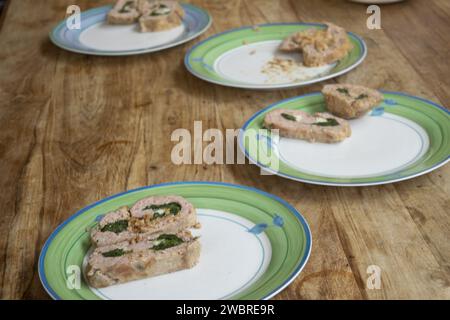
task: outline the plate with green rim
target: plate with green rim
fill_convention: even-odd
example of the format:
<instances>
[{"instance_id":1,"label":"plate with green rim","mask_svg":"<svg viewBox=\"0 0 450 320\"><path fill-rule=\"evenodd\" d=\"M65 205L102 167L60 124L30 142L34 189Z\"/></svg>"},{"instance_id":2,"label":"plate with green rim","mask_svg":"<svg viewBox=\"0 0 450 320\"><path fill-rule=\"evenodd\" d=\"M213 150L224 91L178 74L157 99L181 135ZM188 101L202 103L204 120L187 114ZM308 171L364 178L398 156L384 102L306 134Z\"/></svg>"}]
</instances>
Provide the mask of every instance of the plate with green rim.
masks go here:
<instances>
[{"instance_id":1,"label":"plate with green rim","mask_svg":"<svg viewBox=\"0 0 450 320\"><path fill-rule=\"evenodd\" d=\"M367 54L367 47L362 38L351 32L347 33L353 48L347 56L335 63L329 65L308 68L301 65L301 55L297 53L282 53L278 51L278 47L283 39L295 32L312 28L323 29L327 25L315 23L272 23L234 29L211 36L192 47L185 55L185 66L192 74L206 81L221 85L240 88L255 89L274 89L298 87L326 80L343 74L355 68L363 61ZM282 61L283 65L279 65L276 61ZM284 65L287 61L291 61L290 65Z\"/></svg>"},{"instance_id":2,"label":"plate with green rim","mask_svg":"<svg viewBox=\"0 0 450 320\"><path fill-rule=\"evenodd\" d=\"M72 27L73 23L70 17L60 22L49 34L51 41L57 46L63 49L74 52L84 54L106 56L122 56L149 53L164 50L187 42L203 34L210 26L212 22L212 18L207 11L194 5L182 3L185 14L181 25L168 30L156 32L140 32L138 28L137 23L125 25L112 25L107 23L106 19L108 12L112 9L112 5L108 5L95 8L81 12L79 28Z\"/></svg>"},{"instance_id":3,"label":"plate with green rim","mask_svg":"<svg viewBox=\"0 0 450 320\"><path fill-rule=\"evenodd\" d=\"M301 140L284 138L263 129L263 120L267 112L276 109L290 109L301 110L312 113L325 111L326 107L323 95L319 92L283 100L257 112L244 124L239 137L240 148L250 161L268 172L287 178L302 182L322 185L343 186L361 186L385 184L413 178L425 174L446 164L450 159L450 112L445 108L425 99L402 93L382 91L384 98L383 102L361 118L349 121L352 132L350 137L339 143L328 144L324 143L312 143Z\"/></svg>"},{"instance_id":4,"label":"plate with green rim","mask_svg":"<svg viewBox=\"0 0 450 320\"><path fill-rule=\"evenodd\" d=\"M277 196L249 187L217 182L173 182L140 188L115 195L95 203L79 211L64 222L50 235L41 252L39 259L39 274L42 285L53 299L186 299L190 300L203 299L269 299L291 283L304 267L309 257L311 249L311 232L305 219L295 208ZM202 226L198 231L192 231L200 237L202 249L199 263L193 268L155 277L99 289L90 287L84 279L84 268L86 257L90 250L89 229L94 226L102 215L121 206L131 205L140 199L153 195L168 195L175 194L184 197L196 207L198 218Z\"/></svg>"}]
</instances>

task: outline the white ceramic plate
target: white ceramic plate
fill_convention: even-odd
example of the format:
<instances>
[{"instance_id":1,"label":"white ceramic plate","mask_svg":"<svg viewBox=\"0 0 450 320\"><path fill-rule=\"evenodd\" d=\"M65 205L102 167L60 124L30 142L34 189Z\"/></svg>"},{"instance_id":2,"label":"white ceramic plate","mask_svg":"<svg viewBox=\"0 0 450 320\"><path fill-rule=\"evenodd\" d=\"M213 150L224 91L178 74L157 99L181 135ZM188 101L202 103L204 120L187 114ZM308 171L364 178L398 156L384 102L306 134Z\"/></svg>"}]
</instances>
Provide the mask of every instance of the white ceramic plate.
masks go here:
<instances>
[{"instance_id":1,"label":"white ceramic plate","mask_svg":"<svg viewBox=\"0 0 450 320\"><path fill-rule=\"evenodd\" d=\"M169 30L158 32L139 32L137 24L127 25L111 25L106 22L106 15L111 10L111 6L105 6L85 11L81 15L81 29L69 29L65 20L56 26L50 34L50 38L55 45L67 50L79 53L94 55L108 55L118 56L138 54L159 51L165 49L184 43L197 37L206 31L211 24L212 20L210 16L205 10L190 4L182 4L185 14L182 25Z\"/></svg>"},{"instance_id":2,"label":"white ceramic plate","mask_svg":"<svg viewBox=\"0 0 450 320\"><path fill-rule=\"evenodd\" d=\"M324 185L349 186L377 185L409 179L431 171L445 164L450 159L450 111L427 100L396 92L383 92L385 98L383 102L362 118L349 121L352 132L350 137L339 143L313 143L302 140L279 137L266 130L261 130L265 113L278 108L297 109L313 113L325 111L326 107L321 93L310 94L281 101L256 113L244 126L239 139L241 149L251 161L271 173L299 181Z\"/></svg>"},{"instance_id":3,"label":"white ceramic plate","mask_svg":"<svg viewBox=\"0 0 450 320\"><path fill-rule=\"evenodd\" d=\"M308 259L311 248L311 236L309 228L303 217L291 206L280 198L253 188L213 182L181 182L157 185L133 190L107 198L85 208L68 219L51 234L41 253L39 263L39 273L43 286L54 299L232 299L268 299L288 285L300 272ZM89 231L105 213L125 205L129 206L141 199L152 195L175 194L184 197L195 206L201 225L201 229L192 231L200 236L201 254L198 264L191 269L98 289L89 286L82 276L91 245ZM79 275L79 288L67 285Z\"/></svg>"},{"instance_id":4,"label":"white ceramic plate","mask_svg":"<svg viewBox=\"0 0 450 320\"><path fill-rule=\"evenodd\" d=\"M335 63L319 67L306 67L301 64L302 58L299 53L283 53L278 50L281 41L292 33L312 28L321 29L325 28L324 24L302 23L274 23L233 29L210 37L191 48L185 57L185 65L192 74L206 81L226 86L253 89L270 89L289 88L311 84L335 77L350 71L363 61L367 53L366 45L360 37L348 31L348 37L352 45L352 49L347 56ZM291 61L288 66L279 66L279 59Z\"/></svg>"}]
</instances>

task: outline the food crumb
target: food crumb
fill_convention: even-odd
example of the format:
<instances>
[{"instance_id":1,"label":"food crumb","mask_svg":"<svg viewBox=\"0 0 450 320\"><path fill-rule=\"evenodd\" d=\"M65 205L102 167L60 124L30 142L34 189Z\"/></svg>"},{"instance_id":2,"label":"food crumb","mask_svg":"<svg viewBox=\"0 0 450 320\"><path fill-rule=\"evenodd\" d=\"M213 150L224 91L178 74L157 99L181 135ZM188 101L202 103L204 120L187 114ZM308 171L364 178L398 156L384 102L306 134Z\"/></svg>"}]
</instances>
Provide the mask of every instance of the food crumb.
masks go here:
<instances>
[{"instance_id":1,"label":"food crumb","mask_svg":"<svg viewBox=\"0 0 450 320\"><path fill-rule=\"evenodd\" d=\"M289 59L283 59L275 57L271 60L267 62L262 71L264 73L269 73L272 71L287 72L291 71L299 65L293 60Z\"/></svg>"},{"instance_id":2,"label":"food crumb","mask_svg":"<svg viewBox=\"0 0 450 320\"><path fill-rule=\"evenodd\" d=\"M267 77L266 83L270 83L287 82L298 82L306 80L317 76L317 74L312 74L308 72L303 63L295 61L296 60L277 57L275 57L265 63L261 69L261 73L265 74Z\"/></svg>"}]
</instances>

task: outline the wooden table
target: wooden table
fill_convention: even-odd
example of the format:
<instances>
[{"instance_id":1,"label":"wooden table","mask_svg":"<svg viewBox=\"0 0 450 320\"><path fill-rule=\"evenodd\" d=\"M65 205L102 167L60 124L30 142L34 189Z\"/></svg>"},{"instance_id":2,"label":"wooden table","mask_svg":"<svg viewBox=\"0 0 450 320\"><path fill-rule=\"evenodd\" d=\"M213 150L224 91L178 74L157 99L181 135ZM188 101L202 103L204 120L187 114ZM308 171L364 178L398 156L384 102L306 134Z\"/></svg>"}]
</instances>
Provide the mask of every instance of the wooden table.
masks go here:
<instances>
[{"instance_id":1,"label":"wooden table","mask_svg":"<svg viewBox=\"0 0 450 320\"><path fill-rule=\"evenodd\" d=\"M79 209L106 196L141 186L164 182L186 180L221 181L253 186L283 197L303 213L312 228L313 248L309 262L299 277L275 298L282 299L357 299L450 298L450 165L412 180L375 187L323 187L300 183L273 176L262 176L254 165L173 165L170 160L170 152L175 143L170 141L170 133L177 128L193 129L193 120L203 120L203 128L239 128L248 117L261 108L281 99L319 90L322 84L292 90L254 91L227 88L207 83L190 75L183 66L183 58L187 49L199 40L229 28L270 22L331 21L363 36L368 45L368 58L355 70L332 81L358 83L377 88L405 92L430 99L444 106L450 106L450 3L446 0L410 0L398 4L382 6L382 30L369 30L366 26L366 6L345 1L306 0L300 1L210 1L192 1L210 11L214 24L204 36L184 45L158 53L127 57L92 57L66 52L49 43L48 31L65 16L65 9L74 0L10 0L0 21L0 167L2 192L0 198L0 298L48 298L37 276L37 259L43 243L56 226ZM369 289L366 285L368 265L378 265L381 269L381 289ZM82 10L101 5L109 1L76 0Z\"/></svg>"}]
</instances>

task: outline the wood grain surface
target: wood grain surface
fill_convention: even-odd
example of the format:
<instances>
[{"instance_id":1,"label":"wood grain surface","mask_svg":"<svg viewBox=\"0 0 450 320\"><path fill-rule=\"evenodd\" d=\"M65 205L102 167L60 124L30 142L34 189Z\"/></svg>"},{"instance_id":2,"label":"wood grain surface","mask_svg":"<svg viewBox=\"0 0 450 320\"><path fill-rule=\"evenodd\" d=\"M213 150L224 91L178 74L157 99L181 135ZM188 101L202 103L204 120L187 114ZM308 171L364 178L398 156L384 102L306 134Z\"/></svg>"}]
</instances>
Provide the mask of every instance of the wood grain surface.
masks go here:
<instances>
[{"instance_id":1,"label":"wood grain surface","mask_svg":"<svg viewBox=\"0 0 450 320\"><path fill-rule=\"evenodd\" d=\"M141 186L164 182L190 180L221 181L252 186L280 196L296 207L307 219L312 229L313 247L310 259L301 275L275 299L450 299L450 166L445 166L429 174L407 181L375 187L326 187L304 184L272 176L262 176L254 165L173 165L170 159L172 131L177 128L193 129L194 120L203 120L203 128L238 128L257 110L281 99L320 90L322 84L291 90L255 91L227 88L207 83L190 75L183 66L184 53L195 43L211 35L234 27L273 22L312 22L331 21L362 36L368 44L368 58L351 73L326 82L350 82L425 97L445 106L450 106L450 6L447 0L411 0L396 4L382 6L382 30L369 30L366 26L366 6L345 1L308 0L294 1L246 0L200 0L192 2L208 10L214 19L212 27L201 37L181 46L157 53L126 57L98 57L81 55L63 51L50 43L48 33L57 22L64 18L66 6L76 3L83 10L105 4L109 1L77 0L10 0L0 19L0 244L0 297L4 299L48 299L37 275L37 260L44 242L57 225L84 206L110 195ZM369 265L379 265L382 272L381 289L369 289L366 285Z\"/></svg>"}]
</instances>

